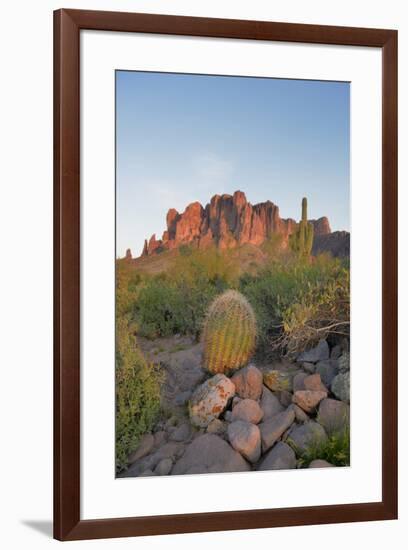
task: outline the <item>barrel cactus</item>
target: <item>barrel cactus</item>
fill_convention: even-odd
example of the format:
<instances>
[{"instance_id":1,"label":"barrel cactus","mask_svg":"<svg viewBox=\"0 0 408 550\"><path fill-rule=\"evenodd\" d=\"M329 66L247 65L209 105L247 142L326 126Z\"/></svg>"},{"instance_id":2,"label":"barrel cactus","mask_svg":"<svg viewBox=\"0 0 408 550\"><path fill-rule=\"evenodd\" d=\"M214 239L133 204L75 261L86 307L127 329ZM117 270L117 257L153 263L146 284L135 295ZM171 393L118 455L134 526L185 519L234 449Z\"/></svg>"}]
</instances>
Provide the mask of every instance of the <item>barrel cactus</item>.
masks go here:
<instances>
[{"instance_id":1,"label":"barrel cactus","mask_svg":"<svg viewBox=\"0 0 408 550\"><path fill-rule=\"evenodd\" d=\"M302 202L302 218L297 228L294 233L290 237L290 245L293 251L302 257L306 257L310 256L313 244L314 230L313 225L308 221L307 216L307 199L303 197Z\"/></svg>"},{"instance_id":2,"label":"barrel cactus","mask_svg":"<svg viewBox=\"0 0 408 550\"><path fill-rule=\"evenodd\" d=\"M204 323L202 337L204 352L204 366L210 373L227 373L235 370L246 364L254 351L257 333L255 314L247 299L240 292L233 290L228 290L215 298L208 310Z\"/></svg>"}]
</instances>

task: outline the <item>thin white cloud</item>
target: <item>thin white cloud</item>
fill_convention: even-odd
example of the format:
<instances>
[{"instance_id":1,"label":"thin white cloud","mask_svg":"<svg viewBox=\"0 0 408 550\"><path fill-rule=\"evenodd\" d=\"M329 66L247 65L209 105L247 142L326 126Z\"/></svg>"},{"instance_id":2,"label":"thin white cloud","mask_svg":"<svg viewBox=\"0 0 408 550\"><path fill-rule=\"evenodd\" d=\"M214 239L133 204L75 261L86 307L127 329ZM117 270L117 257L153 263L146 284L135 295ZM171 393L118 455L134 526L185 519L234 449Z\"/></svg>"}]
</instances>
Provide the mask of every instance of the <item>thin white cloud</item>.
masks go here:
<instances>
[{"instance_id":1,"label":"thin white cloud","mask_svg":"<svg viewBox=\"0 0 408 550\"><path fill-rule=\"evenodd\" d=\"M196 155L192 160L193 174L198 185L210 188L222 184L229 184L234 170L233 162L225 159L213 152L207 152Z\"/></svg>"}]
</instances>

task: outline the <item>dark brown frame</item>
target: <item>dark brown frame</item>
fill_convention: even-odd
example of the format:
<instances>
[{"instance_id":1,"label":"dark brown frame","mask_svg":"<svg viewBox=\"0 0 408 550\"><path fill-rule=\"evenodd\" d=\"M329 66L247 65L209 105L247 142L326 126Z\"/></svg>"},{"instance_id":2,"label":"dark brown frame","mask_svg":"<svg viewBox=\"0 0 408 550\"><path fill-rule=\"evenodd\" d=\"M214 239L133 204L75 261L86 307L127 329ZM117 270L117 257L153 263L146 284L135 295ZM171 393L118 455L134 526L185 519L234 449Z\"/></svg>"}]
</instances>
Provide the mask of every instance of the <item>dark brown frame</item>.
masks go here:
<instances>
[{"instance_id":1,"label":"dark brown frame","mask_svg":"<svg viewBox=\"0 0 408 550\"><path fill-rule=\"evenodd\" d=\"M67 540L286 526L393 519L397 518L397 31L365 28L353 28L253 21L62 9L54 13L54 401L54 538ZM381 502L292 508L270 509L93 520L80 520L80 177L80 134L79 121L80 99L80 29L164 34L376 47L382 48L382 244L383 307L382 444L382 498Z\"/></svg>"}]
</instances>

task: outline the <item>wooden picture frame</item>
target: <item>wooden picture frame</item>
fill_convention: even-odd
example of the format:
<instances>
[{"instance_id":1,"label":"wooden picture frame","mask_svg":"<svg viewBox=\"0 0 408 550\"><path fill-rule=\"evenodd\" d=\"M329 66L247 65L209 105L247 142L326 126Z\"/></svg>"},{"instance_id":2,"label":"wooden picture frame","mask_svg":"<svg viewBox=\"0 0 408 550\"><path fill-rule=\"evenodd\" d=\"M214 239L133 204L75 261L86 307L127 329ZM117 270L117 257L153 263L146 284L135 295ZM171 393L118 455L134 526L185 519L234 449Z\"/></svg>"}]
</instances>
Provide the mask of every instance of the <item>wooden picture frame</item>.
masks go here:
<instances>
[{"instance_id":1,"label":"wooden picture frame","mask_svg":"<svg viewBox=\"0 0 408 550\"><path fill-rule=\"evenodd\" d=\"M397 518L397 31L365 28L353 28L237 20L110 12L71 10L62 9L54 12L54 439L54 538L68 540L240 529L393 519ZM304 507L109 519L80 520L80 202L80 31L84 29L206 37L211 37L373 47L382 49L382 281L382 500L378 502Z\"/></svg>"}]
</instances>

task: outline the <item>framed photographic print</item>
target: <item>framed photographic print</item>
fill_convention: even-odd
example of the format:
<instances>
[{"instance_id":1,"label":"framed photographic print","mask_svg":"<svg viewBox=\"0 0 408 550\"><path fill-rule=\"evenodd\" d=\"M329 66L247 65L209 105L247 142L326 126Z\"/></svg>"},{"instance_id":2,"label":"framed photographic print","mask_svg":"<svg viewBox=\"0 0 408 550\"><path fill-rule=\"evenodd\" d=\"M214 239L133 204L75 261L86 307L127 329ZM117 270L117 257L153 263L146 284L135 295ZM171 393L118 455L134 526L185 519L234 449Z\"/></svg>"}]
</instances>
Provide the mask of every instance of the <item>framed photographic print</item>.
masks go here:
<instances>
[{"instance_id":1,"label":"framed photographic print","mask_svg":"<svg viewBox=\"0 0 408 550\"><path fill-rule=\"evenodd\" d=\"M54 379L54 537L65 540L391 519L397 516L397 31L389 30L58 9L54 15L54 274L55 278Z\"/></svg>"}]
</instances>

